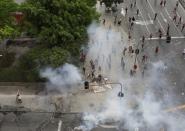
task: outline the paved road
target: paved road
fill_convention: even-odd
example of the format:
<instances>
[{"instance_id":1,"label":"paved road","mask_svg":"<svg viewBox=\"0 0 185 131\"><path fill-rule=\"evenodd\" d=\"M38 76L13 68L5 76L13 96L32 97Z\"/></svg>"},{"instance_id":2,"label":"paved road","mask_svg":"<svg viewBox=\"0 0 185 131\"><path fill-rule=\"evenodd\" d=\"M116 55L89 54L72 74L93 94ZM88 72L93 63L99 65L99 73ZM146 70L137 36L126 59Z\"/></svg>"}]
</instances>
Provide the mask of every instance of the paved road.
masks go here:
<instances>
[{"instance_id":1,"label":"paved road","mask_svg":"<svg viewBox=\"0 0 185 131\"><path fill-rule=\"evenodd\" d=\"M131 31L132 38L136 45L138 44L141 50L141 43L140 39L144 34L147 38L152 32L154 39L145 41L144 50L138 57L138 61L141 61L142 54L146 54L149 58L151 62L154 62L160 60L164 61L168 68L165 70L165 74L163 76L169 85L169 89L164 86L158 85L155 87L151 87L155 95L162 99L166 94L169 95L169 99L172 100L168 106L166 101L166 107L171 107L182 104L185 104L185 96L181 93L185 92L185 73L184 69L185 65L185 61L181 54L183 48L185 48L184 40L184 36L185 30L181 33L181 27L176 25L177 23L173 22L172 19L174 14L173 14L172 10L175 5L175 1L171 0L168 0L166 6L161 8L159 4L159 0L146 0L137 0L137 7L140 11L140 15L136 19L136 23L133 31ZM19 120L17 125L15 121L11 120L16 117L12 116L6 116L1 128L2 131L7 130L7 131L13 129L9 127L15 127L15 130L31 131L36 129L43 121L43 127L45 131L57 130L58 121L62 119L54 119L54 123L47 121L53 115L49 114L45 115L25 114ZM104 95L95 95L85 94L77 96L70 100L73 103L79 103L72 105L69 110L89 110L89 111L97 109L90 107L101 106L102 103L98 101L104 101L105 98ZM121 13L121 8L129 7L132 1L125 0L125 3L118 5L118 17L122 19L122 23L121 27L115 27L116 30L120 31L124 34L129 32L128 25L128 16L134 16L135 16L136 12L136 8L130 9L128 11L128 15L124 17ZM168 22L170 25L170 33L173 38L170 44L168 44L162 39L158 39L158 30L160 27L164 35L166 32L167 26ZM74 127L80 125L81 120L73 117L73 116L69 117L69 116L63 119L69 122L70 127ZM182 17L185 21L185 11L180 5L177 11L177 15ZM113 22L115 14L105 14L103 17ZM154 50L156 46L159 46L159 53L156 57L154 54ZM156 21L152 20L156 11L158 14ZM70 130L68 124L65 123L65 131ZM97 130L103 131L103 129L96 128L95 131ZM140 62L140 71L142 70L142 66ZM150 72L146 71L146 77ZM73 120L76 120L76 124L73 125L74 121ZM72 120L66 120L72 118ZM163 35L163 36L165 40L165 36ZM88 100L91 102L86 102ZM111 129L113 131L116 129ZM106 131L109 129L105 129ZM45 124L44 119L46 122Z\"/></svg>"},{"instance_id":2,"label":"paved road","mask_svg":"<svg viewBox=\"0 0 185 131\"><path fill-rule=\"evenodd\" d=\"M1 122L0 127L0 131L12 131L12 129L15 131L58 131L58 125L60 121L62 121L62 125L60 129L62 129L59 131L74 131L75 128L76 130L76 131L80 131L76 129L78 129L84 123L82 120L82 114L76 113L65 114L59 115L57 117L51 113L27 113L20 115L16 115L11 113L6 115L0 114L0 120ZM113 126L100 125L92 129L92 131L116 131L115 127Z\"/></svg>"},{"instance_id":3,"label":"paved road","mask_svg":"<svg viewBox=\"0 0 185 131\"><path fill-rule=\"evenodd\" d=\"M143 54L147 54L152 62L153 61L161 60L165 62L168 68L166 71L166 75L164 76L170 84L170 88L173 88L171 89L163 89L163 90L168 92L162 92L165 94L169 92L167 91L172 92L171 97L175 99L174 104L184 104L185 102L185 97L183 94L185 91L185 83L184 81L185 77L185 73L184 69L185 65L185 60L182 55L182 51L185 47L184 40L184 35L185 31L181 32L182 24L178 26L177 25L178 22L175 22L172 19L174 15L173 11L172 13L174 6L175 8L176 1L170 0L167 1L166 7L161 7L159 3L161 1L153 0L147 0L147 2L143 0L138 0L137 3L137 8L139 8L141 13L140 15L140 19L145 23L143 26L142 31L137 28L134 31L138 32L133 35L141 34L140 36L142 35L149 36L150 33L154 34L154 37L158 38L158 34L155 32L157 32L159 28L160 28L165 36L167 29L167 24L170 24L170 34L173 38L170 44L166 43L165 40L155 39L157 40L150 40L146 42L146 45ZM177 21L181 15L183 23L185 22L185 11L180 4L177 10ZM157 20L152 23L154 24L147 24L146 25L147 21L152 21L155 12L157 12L158 13ZM154 50L156 46L159 46L159 53L157 57L154 54ZM138 25L136 26L140 26L142 25Z\"/></svg>"},{"instance_id":4,"label":"paved road","mask_svg":"<svg viewBox=\"0 0 185 131\"><path fill-rule=\"evenodd\" d=\"M165 94L170 95L170 98L175 101L170 102L172 105L185 104L185 73L184 69L185 65L185 59L182 55L182 52L185 48L185 44L184 42L185 38L184 33L185 35L185 29L181 33L182 24L178 25L179 18L182 17L182 23L185 23L185 10L180 3L176 11L177 17L177 22L172 21L174 14L173 10L177 1L168 0L165 7L160 7L160 0L137 0L136 7L131 9L130 6L131 3L134 3L134 0L126 1L122 4L118 5L118 13L107 14L105 13L103 17L104 18L111 20L112 24L114 21L114 16L117 15L117 19L122 19L122 25L118 27L118 31L122 29L128 35L130 31L133 40L139 49L141 49L141 43L142 45L141 39L144 34L146 40L144 44L144 50L139 55L137 59L142 70L143 65L141 64L141 60L143 55L147 55L151 63L155 62L160 60L164 62L168 68L166 69L164 77L169 85L169 88L163 87L159 87L154 91L161 95ZM129 30L129 25L128 18L133 16L136 18L136 22L135 22L133 30ZM166 35L168 23L170 25L170 29L169 33L172 38L171 43L166 43ZM155 49L158 45L159 49L159 52L157 56L153 54L155 54ZM158 30L161 29L162 33L162 39L159 39L159 35ZM158 13L157 18L154 22L153 18L155 13ZM124 15L126 6L128 9L128 14ZM140 12L139 16L136 15L136 11L138 8ZM153 34L153 39L149 39L149 34ZM150 72L145 71L145 74L150 73Z\"/></svg>"}]
</instances>

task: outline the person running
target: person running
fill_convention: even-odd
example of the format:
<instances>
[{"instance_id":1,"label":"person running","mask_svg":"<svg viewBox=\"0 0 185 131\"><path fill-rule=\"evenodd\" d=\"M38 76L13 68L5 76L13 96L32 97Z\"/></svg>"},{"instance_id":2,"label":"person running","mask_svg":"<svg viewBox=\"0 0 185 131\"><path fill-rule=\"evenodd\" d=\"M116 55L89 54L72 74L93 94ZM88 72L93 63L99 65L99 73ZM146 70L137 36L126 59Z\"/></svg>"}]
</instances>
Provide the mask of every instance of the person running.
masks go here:
<instances>
[{"instance_id":1,"label":"person running","mask_svg":"<svg viewBox=\"0 0 185 131\"><path fill-rule=\"evenodd\" d=\"M131 68L130 73L131 78L133 75L133 70Z\"/></svg>"},{"instance_id":2,"label":"person running","mask_svg":"<svg viewBox=\"0 0 185 131\"><path fill-rule=\"evenodd\" d=\"M133 18L129 17L129 23L131 23L132 19Z\"/></svg>"},{"instance_id":3,"label":"person running","mask_svg":"<svg viewBox=\"0 0 185 131\"><path fill-rule=\"evenodd\" d=\"M159 49L158 45L155 49L155 54L158 54L159 50Z\"/></svg>"},{"instance_id":4,"label":"person running","mask_svg":"<svg viewBox=\"0 0 185 131\"><path fill-rule=\"evenodd\" d=\"M157 13L155 13L154 16L154 21L155 21L157 17Z\"/></svg>"},{"instance_id":5,"label":"person running","mask_svg":"<svg viewBox=\"0 0 185 131\"><path fill-rule=\"evenodd\" d=\"M136 0L134 2L134 7L136 7Z\"/></svg>"},{"instance_id":6,"label":"person running","mask_svg":"<svg viewBox=\"0 0 185 131\"><path fill-rule=\"evenodd\" d=\"M146 57L144 54L142 57L142 63L145 63Z\"/></svg>"},{"instance_id":7,"label":"person running","mask_svg":"<svg viewBox=\"0 0 185 131\"><path fill-rule=\"evenodd\" d=\"M132 53L132 49L133 49L131 45L128 47L128 52L131 53Z\"/></svg>"},{"instance_id":8,"label":"person running","mask_svg":"<svg viewBox=\"0 0 185 131\"><path fill-rule=\"evenodd\" d=\"M121 59L121 64L123 71L125 68L125 63L123 57Z\"/></svg>"},{"instance_id":9,"label":"person running","mask_svg":"<svg viewBox=\"0 0 185 131\"><path fill-rule=\"evenodd\" d=\"M173 20L174 21L176 22L177 16L178 15L174 15Z\"/></svg>"},{"instance_id":10,"label":"person running","mask_svg":"<svg viewBox=\"0 0 185 131\"><path fill-rule=\"evenodd\" d=\"M177 8L179 4L179 3L177 0L176 5Z\"/></svg>"},{"instance_id":11,"label":"person running","mask_svg":"<svg viewBox=\"0 0 185 131\"><path fill-rule=\"evenodd\" d=\"M162 33L161 28L159 28L158 32L159 34Z\"/></svg>"},{"instance_id":12,"label":"person running","mask_svg":"<svg viewBox=\"0 0 185 131\"><path fill-rule=\"evenodd\" d=\"M135 21L135 17L133 15L132 20L133 21Z\"/></svg>"},{"instance_id":13,"label":"person running","mask_svg":"<svg viewBox=\"0 0 185 131\"><path fill-rule=\"evenodd\" d=\"M103 19L103 25L105 25L105 19Z\"/></svg>"},{"instance_id":14,"label":"person running","mask_svg":"<svg viewBox=\"0 0 185 131\"><path fill-rule=\"evenodd\" d=\"M117 14L114 19L114 26L116 24L117 18Z\"/></svg>"},{"instance_id":15,"label":"person running","mask_svg":"<svg viewBox=\"0 0 185 131\"><path fill-rule=\"evenodd\" d=\"M134 25L134 22L131 22L131 26L130 29L132 29Z\"/></svg>"},{"instance_id":16,"label":"person running","mask_svg":"<svg viewBox=\"0 0 185 131\"><path fill-rule=\"evenodd\" d=\"M143 34L142 39L143 44L145 41L145 36Z\"/></svg>"},{"instance_id":17,"label":"person running","mask_svg":"<svg viewBox=\"0 0 185 131\"><path fill-rule=\"evenodd\" d=\"M149 37L150 37L151 40L153 36L152 34L152 32Z\"/></svg>"},{"instance_id":18,"label":"person running","mask_svg":"<svg viewBox=\"0 0 185 131\"><path fill-rule=\"evenodd\" d=\"M127 49L128 48L124 47L123 54L125 57L126 53Z\"/></svg>"},{"instance_id":19,"label":"person running","mask_svg":"<svg viewBox=\"0 0 185 131\"><path fill-rule=\"evenodd\" d=\"M175 13L177 11L177 7L175 7L173 11Z\"/></svg>"},{"instance_id":20,"label":"person running","mask_svg":"<svg viewBox=\"0 0 185 131\"><path fill-rule=\"evenodd\" d=\"M166 0L164 0L163 4L165 8L166 4Z\"/></svg>"},{"instance_id":21,"label":"person running","mask_svg":"<svg viewBox=\"0 0 185 131\"><path fill-rule=\"evenodd\" d=\"M128 39L131 40L131 35L129 31Z\"/></svg>"},{"instance_id":22,"label":"person running","mask_svg":"<svg viewBox=\"0 0 185 131\"><path fill-rule=\"evenodd\" d=\"M180 16L178 24L180 25L182 20L182 16L181 18Z\"/></svg>"},{"instance_id":23,"label":"person running","mask_svg":"<svg viewBox=\"0 0 185 131\"><path fill-rule=\"evenodd\" d=\"M82 69L85 76L85 70L86 70L84 66L83 67Z\"/></svg>"},{"instance_id":24,"label":"person running","mask_svg":"<svg viewBox=\"0 0 185 131\"><path fill-rule=\"evenodd\" d=\"M160 4L161 8L163 4L163 0L161 0Z\"/></svg>"},{"instance_id":25,"label":"person running","mask_svg":"<svg viewBox=\"0 0 185 131\"><path fill-rule=\"evenodd\" d=\"M170 26L170 24L168 22L167 28L167 32L169 32Z\"/></svg>"},{"instance_id":26,"label":"person running","mask_svg":"<svg viewBox=\"0 0 185 131\"><path fill-rule=\"evenodd\" d=\"M128 8L126 6L125 10L125 14L127 14Z\"/></svg>"},{"instance_id":27,"label":"person running","mask_svg":"<svg viewBox=\"0 0 185 131\"><path fill-rule=\"evenodd\" d=\"M160 33L159 36L160 40L162 37L162 33Z\"/></svg>"},{"instance_id":28,"label":"person running","mask_svg":"<svg viewBox=\"0 0 185 131\"><path fill-rule=\"evenodd\" d=\"M139 10L138 8L136 12L137 16L139 15Z\"/></svg>"},{"instance_id":29,"label":"person running","mask_svg":"<svg viewBox=\"0 0 185 131\"><path fill-rule=\"evenodd\" d=\"M121 22L121 18L118 22L119 27L120 26L122 21Z\"/></svg>"},{"instance_id":30,"label":"person running","mask_svg":"<svg viewBox=\"0 0 185 131\"><path fill-rule=\"evenodd\" d=\"M131 10L133 8L133 4L131 2L130 6Z\"/></svg>"}]
</instances>

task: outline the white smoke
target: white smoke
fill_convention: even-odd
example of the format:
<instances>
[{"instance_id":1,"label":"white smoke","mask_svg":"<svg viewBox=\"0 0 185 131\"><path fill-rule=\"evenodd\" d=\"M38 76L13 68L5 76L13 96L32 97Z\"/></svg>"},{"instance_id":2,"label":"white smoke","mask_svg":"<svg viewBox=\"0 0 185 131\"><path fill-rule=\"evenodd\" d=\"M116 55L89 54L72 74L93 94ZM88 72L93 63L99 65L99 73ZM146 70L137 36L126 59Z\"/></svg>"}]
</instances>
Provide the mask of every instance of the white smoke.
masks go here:
<instances>
[{"instance_id":1,"label":"white smoke","mask_svg":"<svg viewBox=\"0 0 185 131\"><path fill-rule=\"evenodd\" d=\"M126 85L125 96L123 99L119 99L116 95L117 90L113 89L108 96L101 111L95 112L84 113L84 124L78 128L84 131L89 131L98 126L102 124L111 123L115 125L118 130L124 130L122 129L133 130L138 129L142 131L157 131L165 128L171 131L185 131L185 122L184 117L180 114L169 113L164 110L168 107L167 105L173 100L165 94L170 88L166 78L165 77L165 73L168 68L164 62L160 60L156 62L148 64L148 68L146 72L145 78L142 78L138 71L135 77L129 77L129 71L133 66L133 57L128 54L124 59L126 68L124 71L121 66L121 62L122 52L124 47L128 47L128 41L126 41L127 36L120 36L124 34L122 34L111 29L107 29L97 24L93 23L88 30L90 40L88 45L89 51L86 57L90 60L96 61L96 67L101 66L102 68L101 73L105 76L110 78L114 81L120 82Z\"/></svg>"},{"instance_id":2,"label":"white smoke","mask_svg":"<svg viewBox=\"0 0 185 131\"><path fill-rule=\"evenodd\" d=\"M81 83L82 79L81 73L80 72L78 68L73 65L65 63L62 67L61 67L54 69L50 67L44 69L40 71L40 73L41 77L46 78L48 80L47 84L47 88L49 91L56 90L62 93L65 93L70 91L79 89L79 84Z\"/></svg>"},{"instance_id":3,"label":"white smoke","mask_svg":"<svg viewBox=\"0 0 185 131\"><path fill-rule=\"evenodd\" d=\"M121 60L120 56L122 52L123 46L124 48L125 41L121 41L121 33L113 31L114 30L108 29L107 29L95 23L94 23L89 27L88 31L90 40L88 45L89 51L87 55L87 57L89 60L91 59L95 61L96 61L96 67L102 66L101 67L102 71L100 72L105 75L111 77L111 79L116 79L120 78L120 73L119 73L121 70ZM116 48L119 47L121 48ZM118 72L117 74L115 73Z\"/></svg>"}]
</instances>

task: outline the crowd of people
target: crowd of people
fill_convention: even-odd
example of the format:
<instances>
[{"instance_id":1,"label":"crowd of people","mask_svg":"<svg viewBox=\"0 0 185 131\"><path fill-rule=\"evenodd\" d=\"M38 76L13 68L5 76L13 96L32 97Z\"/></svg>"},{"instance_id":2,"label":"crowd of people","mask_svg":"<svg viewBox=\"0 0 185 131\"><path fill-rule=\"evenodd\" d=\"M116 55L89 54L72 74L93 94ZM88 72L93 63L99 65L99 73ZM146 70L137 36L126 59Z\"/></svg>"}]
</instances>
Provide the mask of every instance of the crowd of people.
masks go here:
<instances>
[{"instance_id":1,"label":"crowd of people","mask_svg":"<svg viewBox=\"0 0 185 131\"><path fill-rule=\"evenodd\" d=\"M134 76L135 75L138 68L139 63L136 61L141 61L141 65L142 63L144 65L142 70L141 71L143 77L144 75L144 73L147 68L147 64L149 57L144 51L144 50L146 43L146 37L148 41L149 40L150 40L157 34L159 39L161 39L163 35L164 36L170 36L170 24L168 23L166 27L166 31L164 33L164 29L163 32L160 27L157 31L149 34L146 34L141 36L141 43L140 41L136 48L131 44L129 44L123 48L123 50L120 62L122 70L125 70L126 65L125 60L124 60L127 53L128 53L130 57L135 59L132 67L130 67L130 76ZM128 26L128 41L130 41L133 39L132 35L134 31L134 25L136 20L140 15L140 10L137 6L136 0L133 0L130 4L125 7L125 19L127 20ZM96 63L95 61L97 60L90 60L89 64L90 66L90 73L88 73L87 78L91 78L92 79L96 78L96 76L98 76L99 79L97 80L101 81L102 77L101 73L101 67L95 64ZM182 17L177 15L178 5L179 7L179 2L177 1L173 10L173 16L171 20L175 23L177 27L181 27L181 31L183 31L185 27L185 23L183 23ZM114 16L113 25L116 26L122 26L123 20L122 18L118 18L118 14ZM165 0L161 0L159 4L159 5L161 8L165 8L167 4L167 1ZM157 56L159 52L159 46L155 45L157 46L153 49L154 55L156 55ZM157 12L155 12L153 18L153 22L154 22L159 19L157 18L159 17ZM109 21L111 20L106 20L104 17L102 20L102 24L105 26L107 22L107 21L111 22ZM136 11L133 16L129 16L129 11L132 11L132 13L134 8ZM84 74L86 74L86 69L84 66L83 69ZM86 59L85 58L84 54L82 52L81 57L82 58ZM109 30L111 26L110 24L109 28ZM142 57L137 57L139 55ZM148 0L145 1L148 2ZM98 69L98 71L95 70ZM96 74L97 74L99 75L95 75Z\"/></svg>"}]
</instances>

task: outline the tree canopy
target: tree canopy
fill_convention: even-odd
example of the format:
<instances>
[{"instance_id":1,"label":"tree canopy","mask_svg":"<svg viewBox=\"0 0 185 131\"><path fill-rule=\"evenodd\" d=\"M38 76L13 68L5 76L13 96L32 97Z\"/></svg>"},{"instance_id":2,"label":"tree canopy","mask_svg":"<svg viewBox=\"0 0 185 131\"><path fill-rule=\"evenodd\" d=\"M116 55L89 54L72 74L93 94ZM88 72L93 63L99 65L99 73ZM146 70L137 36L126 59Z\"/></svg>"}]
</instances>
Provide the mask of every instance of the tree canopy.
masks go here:
<instances>
[{"instance_id":1,"label":"tree canopy","mask_svg":"<svg viewBox=\"0 0 185 131\"><path fill-rule=\"evenodd\" d=\"M36 32L32 32L33 34L38 35L42 42L46 44L50 47L59 46L64 46L67 44L69 44L83 39L86 32L86 28L95 17L97 16L95 10L90 6L88 5L92 5L94 0L72 0L74 1L68 0L44 0L46 1L40 0L28 0L27 2L23 4L21 10L25 13L26 17L26 18L34 27Z\"/></svg>"},{"instance_id":2,"label":"tree canopy","mask_svg":"<svg viewBox=\"0 0 185 131\"><path fill-rule=\"evenodd\" d=\"M14 12L18 10L18 5L12 0L0 0L0 43L2 40L12 37L10 38L17 36L19 33L18 29L16 27L13 23L14 23L14 18L12 14Z\"/></svg>"},{"instance_id":3,"label":"tree canopy","mask_svg":"<svg viewBox=\"0 0 185 131\"><path fill-rule=\"evenodd\" d=\"M12 23L12 22L13 16L12 18L11 13L17 10L18 6L14 1L15 0L0 0L0 27L5 26L3 25Z\"/></svg>"},{"instance_id":4,"label":"tree canopy","mask_svg":"<svg viewBox=\"0 0 185 131\"><path fill-rule=\"evenodd\" d=\"M87 37L87 28L90 23L94 20L98 19L99 16L96 12L95 5L97 0L27 0L23 3L19 5L13 2L15 0L0 0L0 40L9 38L13 38L17 36L23 32L28 36L37 38L39 42L34 48L30 49L27 53L20 57L16 63L16 65L14 61L14 67L6 68L4 65L3 70L0 66L0 78L5 81L7 80L14 81L18 80L19 81L39 81L39 69L44 66L49 66L56 67L60 66L66 62L70 63L74 62L76 63L79 56L80 49L82 44L86 43ZM23 19L20 25L14 25L15 20L12 16L11 13L16 11L19 11L23 13ZM15 78L13 77L18 76Z\"/></svg>"}]
</instances>

